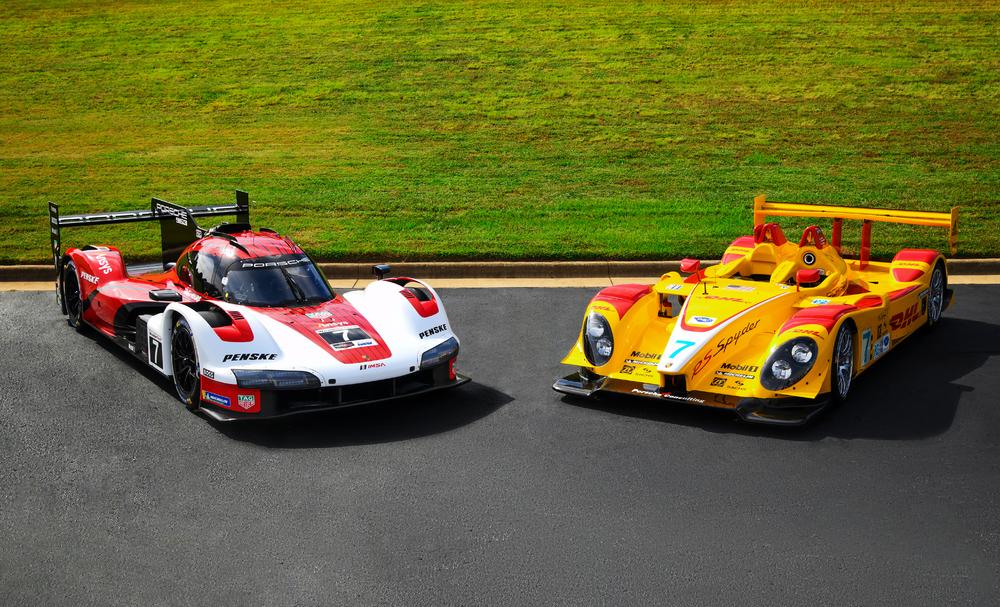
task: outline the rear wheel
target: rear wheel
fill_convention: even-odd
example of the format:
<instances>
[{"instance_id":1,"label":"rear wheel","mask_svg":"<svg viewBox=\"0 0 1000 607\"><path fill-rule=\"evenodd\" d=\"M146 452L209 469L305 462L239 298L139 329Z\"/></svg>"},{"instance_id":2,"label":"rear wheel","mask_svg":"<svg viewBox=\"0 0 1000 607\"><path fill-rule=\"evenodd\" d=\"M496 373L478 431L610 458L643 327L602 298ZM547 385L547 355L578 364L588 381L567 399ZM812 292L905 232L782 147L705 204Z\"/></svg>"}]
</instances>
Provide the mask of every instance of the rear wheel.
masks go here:
<instances>
[{"instance_id":1,"label":"rear wheel","mask_svg":"<svg viewBox=\"0 0 1000 607\"><path fill-rule=\"evenodd\" d=\"M70 262L63 267L62 284L62 290L61 294L63 302L67 315L67 323L78 331L81 331L83 327L81 319L82 315L83 305L79 280L75 264Z\"/></svg>"},{"instance_id":2,"label":"rear wheel","mask_svg":"<svg viewBox=\"0 0 1000 607\"><path fill-rule=\"evenodd\" d=\"M940 321L944 309L947 284L947 279L943 263L939 261L935 266L931 277L927 305L927 327L935 327Z\"/></svg>"},{"instance_id":3,"label":"rear wheel","mask_svg":"<svg viewBox=\"0 0 1000 607\"><path fill-rule=\"evenodd\" d=\"M171 359L175 388L180 399L189 410L197 409L200 398L200 381L198 360L192 333L189 325L185 319L181 318L174 325L171 340Z\"/></svg>"},{"instance_id":4,"label":"rear wheel","mask_svg":"<svg viewBox=\"0 0 1000 607\"><path fill-rule=\"evenodd\" d=\"M850 324L846 323L841 326L836 337L831 365L831 392L836 401L845 401L850 391L853 378L854 362L854 330Z\"/></svg>"}]
</instances>

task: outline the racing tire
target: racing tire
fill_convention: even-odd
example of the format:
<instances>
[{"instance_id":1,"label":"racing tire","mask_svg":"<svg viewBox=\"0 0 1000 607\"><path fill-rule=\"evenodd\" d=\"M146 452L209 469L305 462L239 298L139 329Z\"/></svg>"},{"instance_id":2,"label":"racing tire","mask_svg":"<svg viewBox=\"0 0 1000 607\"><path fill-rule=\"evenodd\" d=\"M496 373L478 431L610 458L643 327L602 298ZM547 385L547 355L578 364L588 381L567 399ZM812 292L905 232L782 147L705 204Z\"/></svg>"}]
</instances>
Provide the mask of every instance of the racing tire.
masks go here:
<instances>
[{"instance_id":1,"label":"racing tire","mask_svg":"<svg viewBox=\"0 0 1000 607\"><path fill-rule=\"evenodd\" d=\"M947 276L943 263L938 261L932 272L927 300L927 320L926 324L929 329L938 325L942 317L946 301L947 293Z\"/></svg>"},{"instance_id":2,"label":"racing tire","mask_svg":"<svg viewBox=\"0 0 1000 607\"><path fill-rule=\"evenodd\" d=\"M843 402L847 399L853 381L855 361L855 330L851 323L846 322L840 327L834 342L834 350L831 359L831 395L834 402Z\"/></svg>"},{"instance_id":3,"label":"racing tire","mask_svg":"<svg viewBox=\"0 0 1000 607\"><path fill-rule=\"evenodd\" d=\"M63 271L61 283L61 297L67 316L67 323L80 333L83 329L82 315L83 309L83 304L79 279L75 264L70 262L63 267Z\"/></svg>"},{"instance_id":4,"label":"racing tire","mask_svg":"<svg viewBox=\"0 0 1000 607\"><path fill-rule=\"evenodd\" d=\"M188 322L181 317L175 322L171 336L171 358L173 377L175 389L179 398L189 410L195 410L199 407L200 395L200 371L193 336Z\"/></svg>"}]
</instances>

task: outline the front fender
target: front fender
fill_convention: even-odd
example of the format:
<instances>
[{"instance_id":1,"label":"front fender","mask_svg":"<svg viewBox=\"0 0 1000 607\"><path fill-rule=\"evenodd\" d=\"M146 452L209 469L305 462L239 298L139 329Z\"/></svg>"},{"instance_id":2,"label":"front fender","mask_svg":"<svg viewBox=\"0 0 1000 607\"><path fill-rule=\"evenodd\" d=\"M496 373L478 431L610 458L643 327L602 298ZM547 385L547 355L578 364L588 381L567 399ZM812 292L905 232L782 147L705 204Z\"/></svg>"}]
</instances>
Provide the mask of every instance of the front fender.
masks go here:
<instances>
[{"instance_id":1,"label":"front fender","mask_svg":"<svg viewBox=\"0 0 1000 607\"><path fill-rule=\"evenodd\" d=\"M190 325L200 368L209 367L217 369L228 367L226 356L248 354L275 356L267 360L280 360L284 354L276 341L261 323L249 315L244 319L252 333L252 338L245 341L231 341L222 338L199 311L183 303L172 303L165 308L159 328L163 351L163 372L167 375L172 375L171 360L171 341L173 328L178 319L184 318ZM229 308L219 304L217 307L225 312Z\"/></svg>"},{"instance_id":2,"label":"front fender","mask_svg":"<svg viewBox=\"0 0 1000 607\"><path fill-rule=\"evenodd\" d=\"M458 341L442 301L436 291L424 282L410 278L375 280L361 290L349 291L342 296L361 313L373 327L390 345L393 351L397 351L396 345L404 345L420 351L424 351L452 337ZM422 302L407 286L423 289L432 299Z\"/></svg>"}]
</instances>

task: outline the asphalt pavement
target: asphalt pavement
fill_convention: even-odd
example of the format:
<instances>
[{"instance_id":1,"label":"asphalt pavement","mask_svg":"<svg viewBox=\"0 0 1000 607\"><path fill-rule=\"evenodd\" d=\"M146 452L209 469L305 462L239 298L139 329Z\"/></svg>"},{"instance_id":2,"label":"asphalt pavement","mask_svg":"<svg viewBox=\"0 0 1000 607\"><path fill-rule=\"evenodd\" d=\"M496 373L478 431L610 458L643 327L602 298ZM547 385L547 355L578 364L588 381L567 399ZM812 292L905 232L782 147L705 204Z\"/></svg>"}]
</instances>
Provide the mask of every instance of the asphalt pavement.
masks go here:
<instances>
[{"instance_id":1,"label":"asphalt pavement","mask_svg":"<svg viewBox=\"0 0 1000 607\"><path fill-rule=\"evenodd\" d=\"M1000 286L957 286L956 302L937 331L919 334L856 381L850 401L802 429L768 428L744 424L724 412L612 396L590 403L551 391L593 289L454 289L441 292L462 342L461 368L474 383L428 397L257 424L218 425L185 410L166 383L98 336L73 332L59 315L51 292L0 294L0 605L553 605L998 604L1000 595Z\"/></svg>"}]
</instances>

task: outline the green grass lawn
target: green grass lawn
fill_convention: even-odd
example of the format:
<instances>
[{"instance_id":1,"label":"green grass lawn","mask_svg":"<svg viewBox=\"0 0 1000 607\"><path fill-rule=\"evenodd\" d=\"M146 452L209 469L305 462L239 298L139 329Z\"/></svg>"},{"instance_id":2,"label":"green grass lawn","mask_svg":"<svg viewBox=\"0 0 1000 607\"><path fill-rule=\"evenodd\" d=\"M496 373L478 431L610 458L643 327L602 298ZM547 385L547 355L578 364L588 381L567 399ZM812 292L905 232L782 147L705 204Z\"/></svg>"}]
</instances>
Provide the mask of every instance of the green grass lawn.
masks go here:
<instances>
[{"instance_id":1,"label":"green grass lawn","mask_svg":"<svg viewBox=\"0 0 1000 607\"><path fill-rule=\"evenodd\" d=\"M360 0L306 4L150 2L6 2L0 5L0 263L48 261L46 201L56 201L66 213L143 208L154 195L183 204L228 203L237 187L251 193L254 222L289 233L321 260L470 259L616 259L718 257L731 238L750 232L752 196L765 192L770 199L939 210L961 205L960 256L1000 256L1000 13L993 2L803 2L792 8L785 2L406 2ZM65 243L120 243L129 256L155 257L159 245L153 225L66 232ZM945 246L944 232L875 226L876 254L884 256L903 245Z\"/></svg>"}]
</instances>

